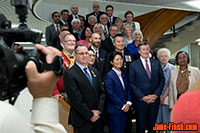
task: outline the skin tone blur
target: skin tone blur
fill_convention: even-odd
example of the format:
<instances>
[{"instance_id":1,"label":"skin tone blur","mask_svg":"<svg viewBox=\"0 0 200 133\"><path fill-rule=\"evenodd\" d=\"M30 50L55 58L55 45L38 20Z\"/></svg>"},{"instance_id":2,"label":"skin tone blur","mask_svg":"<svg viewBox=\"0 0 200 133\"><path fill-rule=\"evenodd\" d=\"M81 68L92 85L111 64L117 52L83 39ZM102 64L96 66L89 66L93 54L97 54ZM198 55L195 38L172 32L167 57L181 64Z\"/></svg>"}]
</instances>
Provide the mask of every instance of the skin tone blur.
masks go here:
<instances>
[{"instance_id":1,"label":"skin tone blur","mask_svg":"<svg viewBox=\"0 0 200 133\"><path fill-rule=\"evenodd\" d=\"M115 37L114 45L116 50L121 51L124 49L125 45L124 38L122 37Z\"/></svg>"},{"instance_id":2,"label":"skin tone blur","mask_svg":"<svg viewBox=\"0 0 200 133\"><path fill-rule=\"evenodd\" d=\"M55 24L59 24L60 20L60 14L59 13L55 13L52 19Z\"/></svg>"},{"instance_id":3,"label":"skin tone blur","mask_svg":"<svg viewBox=\"0 0 200 133\"><path fill-rule=\"evenodd\" d=\"M101 26L96 26L94 30L94 33L98 33L100 36L102 34L103 30Z\"/></svg>"},{"instance_id":4,"label":"skin tone blur","mask_svg":"<svg viewBox=\"0 0 200 133\"><path fill-rule=\"evenodd\" d=\"M91 29L87 27L85 31L86 41L87 41L90 46L91 44L91 38L90 40L92 33Z\"/></svg>"},{"instance_id":5,"label":"skin tone blur","mask_svg":"<svg viewBox=\"0 0 200 133\"><path fill-rule=\"evenodd\" d=\"M130 27L126 27L124 31L124 33L128 41L131 41L133 39L132 36L132 31Z\"/></svg>"},{"instance_id":6,"label":"skin tone blur","mask_svg":"<svg viewBox=\"0 0 200 133\"><path fill-rule=\"evenodd\" d=\"M61 14L62 20L67 21L68 17L69 17L69 13L67 12L63 12L62 16Z\"/></svg>"},{"instance_id":7,"label":"skin tone blur","mask_svg":"<svg viewBox=\"0 0 200 133\"><path fill-rule=\"evenodd\" d=\"M98 3L99 2L94 2L93 5L93 12L98 13L99 13L100 9L100 7Z\"/></svg>"},{"instance_id":8,"label":"skin tone blur","mask_svg":"<svg viewBox=\"0 0 200 133\"><path fill-rule=\"evenodd\" d=\"M101 38L99 34L97 33L93 33L91 37L91 41L94 47L93 47L96 51L98 47L99 49L101 42Z\"/></svg>"},{"instance_id":9,"label":"skin tone blur","mask_svg":"<svg viewBox=\"0 0 200 133\"><path fill-rule=\"evenodd\" d=\"M127 14L126 17L126 21L128 24L132 24L133 20L133 15L131 14Z\"/></svg>"},{"instance_id":10,"label":"skin tone blur","mask_svg":"<svg viewBox=\"0 0 200 133\"><path fill-rule=\"evenodd\" d=\"M77 48L77 53L74 54L75 57L77 62L82 65L85 66L87 66L88 60L88 51L87 47L83 46L81 46Z\"/></svg>"},{"instance_id":11,"label":"skin tone blur","mask_svg":"<svg viewBox=\"0 0 200 133\"><path fill-rule=\"evenodd\" d=\"M178 57L178 63L180 67L180 70L184 70L187 69L187 65L188 59L187 55L183 52L179 54Z\"/></svg>"},{"instance_id":12,"label":"skin tone blur","mask_svg":"<svg viewBox=\"0 0 200 133\"><path fill-rule=\"evenodd\" d=\"M140 33L135 33L134 37L135 41L134 39L135 43L135 45L138 46L140 42L141 38L141 37Z\"/></svg>"},{"instance_id":13,"label":"skin tone blur","mask_svg":"<svg viewBox=\"0 0 200 133\"><path fill-rule=\"evenodd\" d=\"M109 31L111 37L114 38L114 36L118 33L118 29L117 26L112 26Z\"/></svg>"},{"instance_id":14,"label":"skin tone blur","mask_svg":"<svg viewBox=\"0 0 200 133\"><path fill-rule=\"evenodd\" d=\"M74 29L78 32L80 32L80 28L81 26L80 22L77 21L73 22L73 26L72 24L73 29Z\"/></svg>"},{"instance_id":15,"label":"skin tone blur","mask_svg":"<svg viewBox=\"0 0 200 133\"><path fill-rule=\"evenodd\" d=\"M147 59L148 59L150 51L150 49L149 45L142 45L139 50L139 53L142 58ZM151 95L145 96L141 99L148 104L150 103L154 103L155 101L158 97L157 95L153 94Z\"/></svg>"},{"instance_id":16,"label":"skin tone blur","mask_svg":"<svg viewBox=\"0 0 200 133\"><path fill-rule=\"evenodd\" d=\"M74 36L72 35L68 35L65 37L65 41L63 41L64 48L68 53L73 54L74 48L76 44L76 40Z\"/></svg>"},{"instance_id":17,"label":"skin tone blur","mask_svg":"<svg viewBox=\"0 0 200 133\"><path fill-rule=\"evenodd\" d=\"M106 14L102 14L100 17L100 23L103 25L107 25L108 21L108 16Z\"/></svg>"},{"instance_id":18,"label":"skin tone blur","mask_svg":"<svg viewBox=\"0 0 200 133\"><path fill-rule=\"evenodd\" d=\"M118 20L118 22L116 19L115 24L118 28L118 33L119 33L123 32L121 30L123 25L123 21L122 20Z\"/></svg>"},{"instance_id":19,"label":"skin tone blur","mask_svg":"<svg viewBox=\"0 0 200 133\"><path fill-rule=\"evenodd\" d=\"M95 62L95 53L91 50L89 50L88 53L88 66L92 66Z\"/></svg>"},{"instance_id":20,"label":"skin tone blur","mask_svg":"<svg viewBox=\"0 0 200 133\"><path fill-rule=\"evenodd\" d=\"M71 10L72 14L77 15L79 10L77 5L73 4L75 5L72 5Z\"/></svg>"},{"instance_id":21,"label":"skin tone blur","mask_svg":"<svg viewBox=\"0 0 200 133\"><path fill-rule=\"evenodd\" d=\"M113 60L114 61L110 61L110 62L113 66L113 68L119 71L121 71L120 68L122 67L123 63L123 61L122 56L118 55L116 55ZM129 104L125 104L125 106L123 110L124 112L128 112L128 111L130 107L130 105Z\"/></svg>"},{"instance_id":22,"label":"skin tone blur","mask_svg":"<svg viewBox=\"0 0 200 133\"><path fill-rule=\"evenodd\" d=\"M89 20L89 24L92 26L93 26L97 23L96 22L95 18L90 18Z\"/></svg>"},{"instance_id":23,"label":"skin tone blur","mask_svg":"<svg viewBox=\"0 0 200 133\"><path fill-rule=\"evenodd\" d=\"M109 16L107 17L112 17L113 15L114 10L110 7L106 9L106 14Z\"/></svg>"}]
</instances>

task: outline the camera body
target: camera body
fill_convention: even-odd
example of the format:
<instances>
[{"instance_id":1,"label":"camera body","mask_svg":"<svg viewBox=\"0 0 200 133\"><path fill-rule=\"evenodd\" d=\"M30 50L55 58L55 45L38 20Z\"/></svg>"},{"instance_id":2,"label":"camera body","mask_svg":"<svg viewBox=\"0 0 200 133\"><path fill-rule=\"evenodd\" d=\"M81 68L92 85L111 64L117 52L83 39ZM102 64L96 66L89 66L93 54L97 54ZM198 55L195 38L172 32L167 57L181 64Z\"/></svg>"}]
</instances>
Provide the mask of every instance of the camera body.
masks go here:
<instances>
[{"instance_id":1,"label":"camera body","mask_svg":"<svg viewBox=\"0 0 200 133\"><path fill-rule=\"evenodd\" d=\"M27 85L27 79L26 75L25 70L26 63L30 60L34 61L37 67L38 71L39 72L43 72L45 70L53 70L54 72L57 76L62 76L64 69L62 65L62 58L57 56L54 59L52 64L47 64L45 59L45 55L44 55L39 51L35 49L30 51L24 51L22 50L15 53L14 50L13 52L15 46L15 42L25 42L40 43L42 37L42 33L40 32L36 32L29 29L25 23L26 20L27 8L28 3L27 0L11 0L12 4L16 7L16 12L19 16L20 22L19 28L13 29L11 27L11 22L7 20L5 16L2 14L0 14L0 36L3 37L4 41L0 42L0 100L4 100L9 99L10 104L14 104L15 101L21 90L23 90Z\"/></svg>"}]
</instances>

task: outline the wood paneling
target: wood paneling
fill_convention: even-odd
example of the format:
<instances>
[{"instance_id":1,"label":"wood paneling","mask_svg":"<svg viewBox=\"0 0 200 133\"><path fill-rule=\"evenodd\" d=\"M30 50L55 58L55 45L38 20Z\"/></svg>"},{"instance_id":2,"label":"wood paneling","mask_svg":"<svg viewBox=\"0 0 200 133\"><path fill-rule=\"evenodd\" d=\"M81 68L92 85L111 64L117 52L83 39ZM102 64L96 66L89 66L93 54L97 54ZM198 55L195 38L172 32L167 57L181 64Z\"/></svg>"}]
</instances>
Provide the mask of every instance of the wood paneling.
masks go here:
<instances>
[{"instance_id":1,"label":"wood paneling","mask_svg":"<svg viewBox=\"0 0 200 133\"><path fill-rule=\"evenodd\" d=\"M136 21L140 23L142 32L144 37L144 40L148 40L150 42L151 46L152 47L159 38L167 31L173 26L185 17L195 12L189 11L178 10L168 9L161 9L153 12L151 12L147 14L142 15L134 18L134 21Z\"/></svg>"}]
</instances>

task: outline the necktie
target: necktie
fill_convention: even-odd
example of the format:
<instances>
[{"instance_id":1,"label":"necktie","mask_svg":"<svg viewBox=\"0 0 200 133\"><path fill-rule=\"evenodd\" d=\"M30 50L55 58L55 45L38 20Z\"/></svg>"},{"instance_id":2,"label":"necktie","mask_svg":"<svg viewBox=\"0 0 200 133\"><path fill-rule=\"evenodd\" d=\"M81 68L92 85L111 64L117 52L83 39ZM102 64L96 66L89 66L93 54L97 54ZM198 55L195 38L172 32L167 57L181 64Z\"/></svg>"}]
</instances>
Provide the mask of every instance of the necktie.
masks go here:
<instances>
[{"instance_id":1,"label":"necktie","mask_svg":"<svg viewBox=\"0 0 200 133\"><path fill-rule=\"evenodd\" d=\"M112 21L110 16L109 21L111 26L112 25Z\"/></svg>"},{"instance_id":2,"label":"necktie","mask_svg":"<svg viewBox=\"0 0 200 133\"><path fill-rule=\"evenodd\" d=\"M58 37L60 35L60 31L58 26L60 25L56 24L56 26Z\"/></svg>"},{"instance_id":3,"label":"necktie","mask_svg":"<svg viewBox=\"0 0 200 133\"><path fill-rule=\"evenodd\" d=\"M149 79L151 79L151 74L150 69L148 63L147 59L146 61L145 59L146 65L146 71L148 75Z\"/></svg>"},{"instance_id":4,"label":"necktie","mask_svg":"<svg viewBox=\"0 0 200 133\"><path fill-rule=\"evenodd\" d=\"M98 54L98 52L95 53L96 59L98 61L99 61Z\"/></svg>"},{"instance_id":5,"label":"necktie","mask_svg":"<svg viewBox=\"0 0 200 133\"><path fill-rule=\"evenodd\" d=\"M133 31L136 30L134 21L132 24Z\"/></svg>"},{"instance_id":6,"label":"necktie","mask_svg":"<svg viewBox=\"0 0 200 133\"><path fill-rule=\"evenodd\" d=\"M106 37L107 39L108 37L108 33L106 29L106 26L104 26L104 34Z\"/></svg>"},{"instance_id":7,"label":"necktie","mask_svg":"<svg viewBox=\"0 0 200 133\"><path fill-rule=\"evenodd\" d=\"M91 77L88 72L86 67L82 70L84 70L85 74L92 86L93 86L93 82Z\"/></svg>"}]
</instances>

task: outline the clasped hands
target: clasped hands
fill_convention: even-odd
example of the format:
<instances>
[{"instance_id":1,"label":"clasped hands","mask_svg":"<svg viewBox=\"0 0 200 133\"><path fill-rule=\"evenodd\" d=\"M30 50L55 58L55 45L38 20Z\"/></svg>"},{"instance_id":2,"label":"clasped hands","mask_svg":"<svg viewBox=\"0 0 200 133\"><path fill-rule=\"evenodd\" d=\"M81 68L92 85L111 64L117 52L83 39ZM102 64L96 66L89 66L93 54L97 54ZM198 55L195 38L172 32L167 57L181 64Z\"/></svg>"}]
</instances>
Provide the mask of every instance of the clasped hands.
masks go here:
<instances>
[{"instance_id":1,"label":"clasped hands","mask_svg":"<svg viewBox=\"0 0 200 133\"><path fill-rule=\"evenodd\" d=\"M93 123L99 119L100 117L100 112L97 110L91 110L93 113L93 115L91 119L90 119Z\"/></svg>"},{"instance_id":2,"label":"clasped hands","mask_svg":"<svg viewBox=\"0 0 200 133\"><path fill-rule=\"evenodd\" d=\"M148 104L156 102L154 101L159 97L157 95L153 94L151 95L145 96L141 99Z\"/></svg>"}]
</instances>

